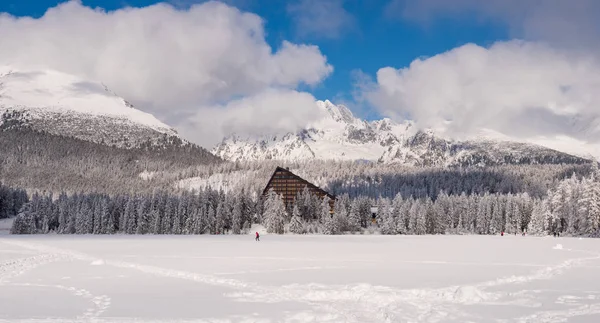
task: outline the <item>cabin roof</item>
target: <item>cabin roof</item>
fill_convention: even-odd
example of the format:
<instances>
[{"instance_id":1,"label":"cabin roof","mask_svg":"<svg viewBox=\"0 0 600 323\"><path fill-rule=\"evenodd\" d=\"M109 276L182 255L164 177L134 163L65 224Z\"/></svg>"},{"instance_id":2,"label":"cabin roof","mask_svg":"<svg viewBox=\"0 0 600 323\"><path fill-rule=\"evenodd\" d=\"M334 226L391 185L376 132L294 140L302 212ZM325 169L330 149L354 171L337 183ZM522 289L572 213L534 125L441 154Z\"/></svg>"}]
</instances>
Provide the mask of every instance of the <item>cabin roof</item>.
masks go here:
<instances>
[{"instance_id":1,"label":"cabin roof","mask_svg":"<svg viewBox=\"0 0 600 323\"><path fill-rule=\"evenodd\" d=\"M282 171L287 173L294 178L304 183L310 188L312 188L320 191L326 195L332 200L335 200L335 195L331 194L317 186L311 183L297 175L288 170L288 169L277 166L275 170L266 185L263 191L262 195L266 195L269 185L273 180L275 176L275 175L278 171Z\"/></svg>"}]
</instances>

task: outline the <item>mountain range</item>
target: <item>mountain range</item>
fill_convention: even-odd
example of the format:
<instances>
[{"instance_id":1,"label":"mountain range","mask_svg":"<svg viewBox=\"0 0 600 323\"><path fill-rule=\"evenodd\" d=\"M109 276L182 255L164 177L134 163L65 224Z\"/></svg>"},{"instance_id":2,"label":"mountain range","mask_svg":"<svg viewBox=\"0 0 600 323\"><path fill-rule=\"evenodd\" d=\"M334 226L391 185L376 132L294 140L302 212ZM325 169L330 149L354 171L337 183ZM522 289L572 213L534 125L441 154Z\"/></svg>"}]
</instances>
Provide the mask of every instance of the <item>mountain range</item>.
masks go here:
<instances>
[{"instance_id":1,"label":"mountain range","mask_svg":"<svg viewBox=\"0 0 600 323\"><path fill-rule=\"evenodd\" d=\"M587 156L576 156L534 144L494 138L474 138L462 141L454 140L438 135L430 130L418 130L413 122L408 121L399 123L386 118L369 122L356 117L347 107L327 101L317 101L316 105L325 116L300 130L281 135L274 135L255 138L233 134L227 137L210 151L219 158L208 157L209 152L196 145L196 154L212 162L218 158L231 161L267 160L363 160L385 163L397 163L414 166L486 166L508 164L584 163ZM183 138L171 127L163 123L151 114L138 109L104 85L61 72L49 70L25 70L0 65L0 129L29 129L54 135L68 137L122 149L133 149L143 147L164 147L195 146Z\"/></svg>"},{"instance_id":2,"label":"mountain range","mask_svg":"<svg viewBox=\"0 0 600 323\"><path fill-rule=\"evenodd\" d=\"M225 160L233 161L270 159L287 161L316 159L325 160L365 160L386 163L399 163L412 166L487 166L509 164L583 163L586 158L569 154L534 144L481 137L463 141L452 140L438 136L431 130L418 130L411 121L398 123L386 118L380 120L368 121L355 117L347 107L333 104L329 101L317 101L317 106L326 112L325 117L296 132L255 138L238 136L234 134L226 138L210 151Z\"/></svg>"}]
</instances>

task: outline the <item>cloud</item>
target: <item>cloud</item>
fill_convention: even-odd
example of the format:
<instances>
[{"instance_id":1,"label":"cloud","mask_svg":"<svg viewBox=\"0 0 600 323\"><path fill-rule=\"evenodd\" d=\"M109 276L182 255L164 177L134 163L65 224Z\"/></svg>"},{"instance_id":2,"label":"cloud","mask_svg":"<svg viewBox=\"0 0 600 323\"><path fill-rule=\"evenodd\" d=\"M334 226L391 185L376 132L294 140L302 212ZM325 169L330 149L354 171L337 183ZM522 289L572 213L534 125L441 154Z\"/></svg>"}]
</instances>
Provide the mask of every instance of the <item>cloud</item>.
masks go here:
<instances>
[{"instance_id":1,"label":"cloud","mask_svg":"<svg viewBox=\"0 0 600 323\"><path fill-rule=\"evenodd\" d=\"M0 63L31 69L53 69L87 78L92 81L100 81L137 106L149 110L176 127L187 116L200 114L205 110L213 115L220 113L229 116L227 101L263 94L275 89L279 91L290 91L303 84L313 86L319 83L334 70L317 46L296 44L285 41L275 50L265 42L264 22L258 15L243 12L220 2L207 2L180 9L164 3L141 8L126 8L109 12L84 6L79 1L71 1L50 9L39 19L0 14L0 31L1 37ZM197 127L213 127L215 121L205 118L197 120ZM206 134L212 143L222 139L214 135ZM252 120L261 119L260 115L250 114ZM291 103L296 109L301 107Z\"/></svg>"},{"instance_id":2,"label":"cloud","mask_svg":"<svg viewBox=\"0 0 600 323\"><path fill-rule=\"evenodd\" d=\"M518 138L525 138L543 135L563 135L600 142L600 126L591 122L600 116L600 90L600 63L593 56L556 49L544 44L521 41L497 42L489 48L468 44L426 59L417 59L407 67L398 69L386 67L379 70L374 84L362 86L364 98L384 115L399 119L411 118L421 127L438 129L456 137L469 136L484 128L493 130Z\"/></svg>"},{"instance_id":3,"label":"cloud","mask_svg":"<svg viewBox=\"0 0 600 323\"><path fill-rule=\"evenodd\" d=\"M386 8L389 15L398 15L402 18L426 24L441 16L461 19L470 14L475 14L480 20L503 24L508 27L511 37L530 40L547 42L557 46L572 48L600 48L600 22L597 18L600 14L600 1L590 0L565 1L561 0L457 0L453 1L439 0L422 0L418 1L398 0L392 0Z\"/></svg>"},{"instance_id":4,"label":"cloud","mask_svg":"<svg viewBox=\"0 0 600 323\"><path fill-rule=\"evenodd\" d=\"M354 24L354 18L344 7L344 0L298 0L287 5L287 10L295 24L297 34L301 37L311 37L335 39L341 37L342 33Z\"/></svg>"},{"instance_id":5,"label":"cloud","mask_svg":"<svg viewBox=\"0 0 600 323\"><path fill-rule=\"evenodd\" d=\"M323 111L319 109L315 103L316 99L310 94L292 90L268 89L255 95L232 101L220 106L211 106L200 109L198 113L185 121L183 128L183 133L188 135L197 142L206 142L206 137L216 133L220 138L233 134L244 135L253 137L282 134L301 129L309 123L324 117Z\"/></svg>"},{"instance_id":6,"label":"cloud","mask_svg":"<svg viewBox=\"0 0 600 323\"><path fill-rule=\"evenodd\" d=\"M457 138L481 134L482 129L499 132L509 138L541 143L558 148L565 138L572 142L600 144L600 96L596 90L600 83L600 22L597 18L600 14L600 2L593 0L568 1L554 0L458 0L454 1L436 0L391 0L386 8L386 14L426 26L434 23L439 19L474 20L505 27L510 41L497 42L488 47L466 44L430 58L417 59L405 68L385 67L378 71L376 81L359 83L358 87L364 99L384 114L399 119L413 119L422 127L435 128Z\"/></svg>"}]
</instances>

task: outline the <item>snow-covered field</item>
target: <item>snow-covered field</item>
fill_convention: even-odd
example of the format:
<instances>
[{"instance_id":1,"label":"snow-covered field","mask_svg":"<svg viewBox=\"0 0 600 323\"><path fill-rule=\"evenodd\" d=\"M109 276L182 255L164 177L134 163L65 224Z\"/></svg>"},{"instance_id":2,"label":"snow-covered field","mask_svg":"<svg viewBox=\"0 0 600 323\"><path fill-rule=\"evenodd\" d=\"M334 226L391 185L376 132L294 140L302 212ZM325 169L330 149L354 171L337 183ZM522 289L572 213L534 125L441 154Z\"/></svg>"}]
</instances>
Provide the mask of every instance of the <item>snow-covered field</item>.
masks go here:
<instances>
[{"instance_id":1,"label":"snow-covered field","mask_svg":"<svg viewBox=\"0 0 600 323\"><path fill-rule=\"evenodd\" d=\"M567 238L506 236L281 236L263 235L260 242L255 242L253 236L19 236L2 235L0 239L0 322L318 322L600 322L600 240Z\"/></svg>"}]
</instances>

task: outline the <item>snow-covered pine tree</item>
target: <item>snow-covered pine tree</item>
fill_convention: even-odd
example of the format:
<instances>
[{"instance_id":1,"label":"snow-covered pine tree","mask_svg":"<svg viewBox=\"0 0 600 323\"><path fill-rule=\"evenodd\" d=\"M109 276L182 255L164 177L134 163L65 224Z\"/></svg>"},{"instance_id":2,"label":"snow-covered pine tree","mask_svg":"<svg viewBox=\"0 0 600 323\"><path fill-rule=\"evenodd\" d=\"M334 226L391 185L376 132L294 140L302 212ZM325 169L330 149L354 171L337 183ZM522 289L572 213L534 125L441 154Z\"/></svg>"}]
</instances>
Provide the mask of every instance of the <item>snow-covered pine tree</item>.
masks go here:
<instances>
[{"instance_id":1,"label":"snow-covered pine tree","mask_svg":"<svg viewBox=\"0 0 600 323\"><path fill-rule=\"evenodd\" d=\"M397 231L402 234L410 234L411 230L410 229L410 210L412 209L412 205L414 202L414 200L410 198L403 201L400 208L399 212L398 227ZM442 233L443 235L444 231L439 231L444 229L444 225L440 225L436 227L437 233Z\"/></svg>"},{"instance_id":2,"label":"snow-covered pine tree","mask_svg":"<svg viewBox=\"0 0 600 323\"><path fill-rule=\"evenodd\" d=\"M406 234L405 219L403 210L405 202L401 194L397 193L392 202L392 216L395 220L396 228L395 226L394 231L398 234Z\"/></svg>"},{"instance_id":3,"label":"snow-covered pine tree","mask_svg":"<svg viewBox=\"0 0 600 323\"><path fill-rule=\"evenodd\" d=\"M62 234L66 233L68 225L69 220L68 213L68 206L67 195L63 192L60 193L58 199L56 202L58 204L56 205L58 213L58 226L57 233Z\"/></svg>"},{"instance_id":4,"label":"snow-covered pine tree","mask_svg":"<svg viewBox=\"0 0 600 323\"><path fill-rule=\"evenodd\" d=\"M126 204L124 214L124 227L125 233L130 234L135 234L137 227L137 214L136 203L138 199L136 195L128 197Z\"/></svg>"},{"instance_id":5,"label":"snow-covered pine tree","mask_svg":"<svg viewBox=\"0 0 600 323\"><path fill-rule=\"evenodd\" d=\"M593 234L597 233L600 229L600 186L599 177L600 175L597 169L599 163L594 162L595 167L593 170L592 176L589 182L590 184L588 196L590 197L588 216L587 222L588 234Z\"/></svg>"},{"instance_id":6,"label":"snow-covered pine tree","mask_svg":"<svg viewBox=\"0 0 600 323\"><path fill-rule=\"evenodd\" d=\"M506 213L505 215L506 209L506 199L501 195L497 194L491 197L491 201L493 204L492 215L490 221L489 234L497 234L503 231L506 232L505 223Z\"/></svg>"},{"instance_id":7,"label":"snow-covered pine tree","mask_svg":"<svg viewBox=\"0 0 600 323\"><path fill-rule=\"evenodd\" d=\"M428 214L431 214L432 210L432 203L430 199L426 198L425 200L417 210L416 220L416 224L415 233L419 235L422 235L427 233L427 226L426 226Z\"/></svg>"},{"instance_id":8,"label":"snow-covered pine tree","mask_svg":"<svg viewBox=\"0 0 600 323\"><path fill-rule=\"evenodd\" d=\"M174 197L168 197L165 207L165 212L163 217L161 227L162 225L161 232L164 234L173 234L173 224L176 214L177 214L178 198Z\"/></svg>"},{"instance_id":9,"label":"snow-covered pine tree","mask_svg":"<svg viewBox=\"0 0 600 323\"><path fill-rule=\"evenodd\" d=\"M93 199L93 205L92 203L93 211L93 231L90 233L97 234L101 234L103 225L102 220L103 220L102 213L102 208L99 199L100 198L96 195Z\"/></svg>"},{"instance_id":10,"label":"snow-covered pine tree","mask_svg":"<svg viewBox=\"0 0 600 323\"><path fill-rule=\"evenodd\" d=\"M291 218L288 227L289 232L297 234L301 234L305 233L305 230L304 223L300 214L300 213L299 209L297 205L294 205Z\"/></svg>"},{"instance_id":11,"label":"snow-covered pine tree","mask_svg":"<svg viewBox=\"0 0 600 323\"><path fill-rule=\"evenodd\" d=\"M582 184L577 178L575 172L572 177L569 179L571 192L570 193L570 200L568 206L569 214L568 212L567 228L567 232L572 235L578 233L580 228L580 224L579 222L580 218L579 213L578 202L581 197L582 193ZM582 179L587 182L587 179Z\"/></svg>"},{"instance_id":12,"label":"snow-covered pine tree","mask_svg":"<svg viewBox=\"0 0 600 323\"><path fill-rule=\"evenodd\" d=\"M285 206L282 199L280 195L277 194L271 189L268 194L265 204L263 218L265 227L269 233L283 234L284 232L286 213Z\"/></svg>"},{"instance_id":13,"label":"snow-covered pine tree","mask_svg":"<svg viewBox=\"0 0 600 323\"><path fill-rule=\"evenodd\" d=\"M396 234L398 225L397 223L397 219L394 215L390 201L386 197L380 200L378 207L379 207L378 212L378 221L380 228L382 234L391 235Z\"/></svg>"},{"instance_id":14,"label":"snow-covered pine tree","mask_svg":"<svg viewBox=\"0 0 600 323\"><path fill-rule=\"evenodd\" d=\"M29 202L22 207L21 211L15 219L10 232L12 234L32 234L37 233L37 229L35 223L34 216L32 210L32 206Z\"/></svg>"},{"instance_id":15,"label":"snow-covered pine tree","mask_svg":"<svg viewBox=\"0 0 600 323\"><path fill-rule=\"evenodd\" d=\"M202 210L205 210L205 212L195 212L195 215L200 218L196 222L195 234L202 234L205 230L212 234L216 234L217 229L216 216L216 210L211 204L206 210L203 206Z\"/></svg>"},{"instance_id":16,"label":"snow-covered pine tree","mask_svg":"<svg viewBox=\"0 0 600 323\"><path fill-rule=\"evenodd\" d=\"M138 204L137 215L137 223L136 234L145 234L149 233L150 225L149 221L150 217L149 215L150 209L150 202L148 198L149 197L141 196Z\"/></svg>"},{"instance_id":17,"label":"snow-covered pine tree","mask_svg":"<svg viewBox=\"0 0 600 323\"><path fill-rule=\"evenodd\" d=\"M542 235L546 234L546 213L545 209L544 202L540 200L536 200L534 203L533 208L531 219L528 225L527 230L528 234L533 235Z\"/></svg>"},{"instance_id":18,"label":"snow-covered pine tree","mask_svg":"<svg viewBox=\"0 0 600 323\"><path fill-rule=\"evenodd\" d=\"M333 217L337 227L340 233L348 231L348 211L347 207L349 203L348 195L343 195L335 199L334 206L334 212Z\"/></svg>"},{"instance_id":19,"label":"snow-covered pine tree","mask_svg":"<svg viewBox=\"0 0 600 323\"><path fill-rule=\"evenodd\" d=\"M108 197L104 197L100 199L100 210L102 227L100 233L103 234L113 234L115 229L114 227L114 223L113 218L110 213L109 206L109 202Z\"/></svg>"},{"instance_id":20,"label":"snow-covered pine tree","mask_svg":"<svg viewBox=\"0 0 600 323\"><path fill-rule=\"evenodd\" d=\"M475 233L475 227L478 210L478 206L480 198L476 195L472 195L467 198L467 208L465 217L465 221L463 222L463 226L466 231L471 233Z\"/></svg>"},{"instance_id":21,"label":"snow-covered pine tree","mask_svg":"<svg viewBox=\"0 0 600 323\"><path fill-rule=\"evenodd\" d=\"M219 203L216 209L216 217L215 222L216 230L216 234L222 234L224 233L225 223L225 209L224 203Z\"/></svg>"},{"instance_id":22,"label":"snow-covered pine tree","mask_svg":"<svg viewBox=\"0 0 600 323\"><path fill-rule=\"evenodd\" d=\"M232 214L232 233L235 234L240 234L242 230L244 217L243 214L243 199L241 195L238 195L234 200L234 204Z\"/></svg>"},{"instance_id":23,"label":"snow-covered pine tree","mask_svg":"<svg viewBox=\"0 0 600 323\"><path fill-rule=\"evenodd\" d=\"M418 234L418 219L420 211L421 205L421 201L417 199L418 200L414 200L409 211L409 233L412 234Z\"/></svg>"},{"instance_id":24,"label":"snow-covered pine tree","mask_svg":"<svg viewBox=\"0 0 600 323\"><path fill-rule=\"evenodd\" d=\"M445 191L443 191L439 194L434 207L435 218L434 225L434 232L440 234L444 234L449 227L449 221L451 210L449 198ZM410 211L409 207L407 210Z\"/></svg>"},{"instance_id":25,"label":"snow-covered pine tree","mask_svg":"<svg viewBox=\"0 0 600 323\"><path fill-rule=\"evenodd\" d=\"M360 222L361 221L359 211L360 213L360 208L359 201L355 199L355 200L352 201L349 214L348 217L348 231L353 233L359 231L361 227Z\"/></svg>"},{"instance_id":26,"label":"snow-covered pine tree","mask_svg":"<svg viewBox=\"0 0 600 323\"><path fill-rule=\"evenodd\" d=\"M488 209L488 205L491 201L490 197L487 192L484 196L479 199L479 203L477 204L477 208L475 218L475 228L474 232L478 234L488 234L489 228L489 221L493 214L487 214Z\"/></svg>"},{"instance_id":27,"label":"snow-covered pine tree","mask_svg":"<svg viewBox=\"0 0 600 323\"><path fill-rule=\"evenodd\" d=\"M339 234L339 229L336 222L333 217L333 216L330 212L331 208L329 202L330 204L330 198L326 196L322 200L320 210L321 229L324 234L332 235Z\"/></svg>"}]
</instances>

